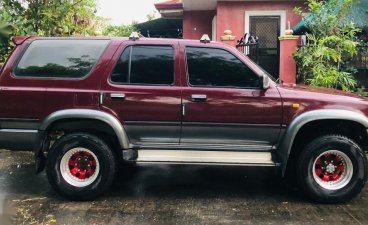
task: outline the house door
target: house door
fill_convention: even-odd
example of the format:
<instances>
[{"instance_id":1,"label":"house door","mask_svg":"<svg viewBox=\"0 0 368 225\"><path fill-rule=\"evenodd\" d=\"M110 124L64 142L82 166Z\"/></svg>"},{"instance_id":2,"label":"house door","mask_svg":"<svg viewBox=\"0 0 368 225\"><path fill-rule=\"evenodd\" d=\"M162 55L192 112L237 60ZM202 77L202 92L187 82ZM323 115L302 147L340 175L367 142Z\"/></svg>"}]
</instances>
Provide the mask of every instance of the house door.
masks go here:
<instances>
[{"instance_id":1,"label":"house door","mask_svg":"<svg viewBox=\"0 0 368 225\"><path fill-rule=\"evenodd\" d=\"M276 78L280 77L279 76L279 61L280 47L278 38L280 35L280 16L250 16L250 36L256 36L259 38L258 53L258 58L257 63L264 69L269 73Z\"/></svg>"}]
</instances>

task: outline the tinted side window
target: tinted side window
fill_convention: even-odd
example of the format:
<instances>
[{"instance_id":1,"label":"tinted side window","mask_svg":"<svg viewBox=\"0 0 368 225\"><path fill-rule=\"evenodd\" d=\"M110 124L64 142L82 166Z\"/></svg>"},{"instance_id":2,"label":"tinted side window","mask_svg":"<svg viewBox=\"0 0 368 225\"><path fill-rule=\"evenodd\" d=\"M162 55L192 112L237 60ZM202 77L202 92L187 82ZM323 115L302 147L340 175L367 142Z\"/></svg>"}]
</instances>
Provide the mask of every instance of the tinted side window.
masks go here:
<instances>
[{"instance_id":1,"label":"tinted side window","mask_svg":"<svg viewBox=\"0 0 368 225\"><path fill-rule=\"evenodd\" d=\"M140 84L163 85L169 85L174 83L174 50L172 47L164 46L132 46L125 49L115 67L112 75L111 76L111 81L116 83L129 84Z\"/></svg>"},{"instance_id":2,"label":"tinted side window","mask_svg":"<svg viewBox=\"0 0 368 225\"><path fill-rule=\"evenodd\" d=\"M31 77L50 77L73 78L79 78L88 74L101 55L108 44L110 40L35 40L30 45L25 52L14 71L16 76Z\"/></svg>"},{"instance_id":3,"label":"tinted side window","mask_svg":"<svg viewBox=\"0 0 368 225\"><path fill-rule=\"evenodd\" d=\"M111 81L117 83L129 83L128 79L129 75L130 59L130 57L131 47L127 47L123 52L116 65L112 74L111 75Z\"/></svg>"},{"instance_id":4,"label":"tinted side window","mask_svg":"<svg viewBox=\"0 0 368 225\"><path fill-rule=\"evenodd\" d=\"M236 57L230 53L222 49L206 48L187 47L186 50L187 64L189 83L194 86L205 86L228 87L258 87L258 76Z\"/></svg>"}]
</instances>

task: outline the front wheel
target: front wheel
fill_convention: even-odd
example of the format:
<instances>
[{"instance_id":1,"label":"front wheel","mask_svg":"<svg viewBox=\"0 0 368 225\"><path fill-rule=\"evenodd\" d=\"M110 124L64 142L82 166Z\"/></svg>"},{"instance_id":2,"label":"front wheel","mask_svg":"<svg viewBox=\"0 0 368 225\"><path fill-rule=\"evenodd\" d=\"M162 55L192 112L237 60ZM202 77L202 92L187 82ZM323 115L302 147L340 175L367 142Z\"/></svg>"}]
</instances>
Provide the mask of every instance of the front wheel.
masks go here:
<instances>
[{"instance_id":1,"label":"front wheel","mask_svg":"<svg viewBox=\"0 0 368 225\"><path fill-rule=\"evenodd\" d=\"M353 198L360 193L367 179L367 160L365 154L357 144L347 137L336 135L327 135L314 140L301 151L297 166L297 175L300 188L309 196L314 200L318 202L329 203L345 202Z\"/></svg>"},{"instance_id":2,"label":"front wheel","mask_svg":"<svg viewBox=\"0 0 368 225\"><path fill-rule=\"evenodd\" d=\"M99 138L93 135L85 133L74 133L63 136L53 145L48 154L46 167L46 171L49 182L54 189L61 195L72 200L90 200L97 197L109 188L113 180L115 172L115 161L114 156L111 150L105 142Z\"/></svg>"}]
</instances>

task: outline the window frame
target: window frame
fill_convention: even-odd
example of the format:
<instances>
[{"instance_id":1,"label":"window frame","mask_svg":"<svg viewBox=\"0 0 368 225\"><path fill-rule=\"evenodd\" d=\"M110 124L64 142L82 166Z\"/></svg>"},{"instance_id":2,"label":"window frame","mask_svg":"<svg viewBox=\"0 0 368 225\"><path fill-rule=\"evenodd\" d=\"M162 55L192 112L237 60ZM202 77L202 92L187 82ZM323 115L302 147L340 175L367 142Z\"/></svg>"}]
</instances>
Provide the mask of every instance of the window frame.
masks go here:
<instances>
[{"instance_id":1,"label":"window frame","mask_svg":"<svg viewBox=\"0 0 368 225\"><path fill-rule=\"evenodd\" d=\"M69 38L64 38L66 39L58 38L44 38L42 39L35 39L29 42L22 50L13 67L11 71L11 77L15 78L16 79L28 79L49 80L68 80L75 81L84 80L88 78L94 71L99 62L100 62L101 58L105 53L107 49L110 45L111 43L111 39L106 38L96 39L91 39ZM41 77L33 76L20 76L15 73L15 71L18 67L18 65L26 52L34 41L43 41L45 40L60 41L82 41L86 40L97 41L107 41L106 45L102 51L101 55L96 59L96 61L91 68L89 72L85 75L81 77L62 77L40 76Z\"/></svg>"},{"instance_id":2,"label":"window frame","mask_svg":"<svg viewBox=\"0 0 368 225\"><path fill-rule=\"evenodd\" d=\"M237 59L245 66L254 73L257 76L258 80L260 76L250 67L242 60L230 51L226 49L218 47L206 46L200 46L190 45L186 45L184 49L185 57L186 75L186 79L188 87L197 88L212 88L231 89L260 89L262 88L258 86L254 87L249 87L229 86L214 86L194 85L190 83L189 72L188 62L187 53L187 48L196 48L209 49L213 49L222 50L227 52Z\"/></svg>"},{"instance_id":3,"label":"window frame","mask_svg":"<svg viewBox=\"0 0 368 225\"><path fill-rule=\"evenodd\" d=\"M108 79L109 83L114 85L123 86L145 86L160 87L165 86L169 87L177 85L176 84L176 67L175 63L176 59L176 54L175 56L176 51L175 46L168 44L167 45L163 44L128 44L118 53L118 57L116 61L115 61ZM129 72L128 77L130 81L131 64L132 50L134 46L153 46L164 47L168 47L172 48L173 52L173 82L170 84L154 84L134 83L122 83L111 81L112 75L121 56L124 52L126 50L131 47L129 57L129 65L128 70Z\"/></svg>"}]
</instances>

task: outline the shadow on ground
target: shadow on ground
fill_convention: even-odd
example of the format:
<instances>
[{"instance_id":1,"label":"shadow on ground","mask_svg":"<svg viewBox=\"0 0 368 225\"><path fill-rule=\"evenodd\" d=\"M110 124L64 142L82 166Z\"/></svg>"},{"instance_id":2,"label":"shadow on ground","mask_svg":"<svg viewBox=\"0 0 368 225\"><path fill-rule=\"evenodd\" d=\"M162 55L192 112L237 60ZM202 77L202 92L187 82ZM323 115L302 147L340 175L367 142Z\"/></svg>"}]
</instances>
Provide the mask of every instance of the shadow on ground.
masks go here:
<instances>
[{"instance_id":1,"label":"shadow on ground","mask_svg":"<svg viewBox=\"0 0 368 225\"><path fill-rule=\"evenodd\" d=\"M309 202L298 190L288 185L276 176L272 168L218 167L163 165L151 165L128 167L122 167L116 180L110 191L96 201L86 202L71 202L61 198L55 194L48 184L45 174L35 175L30 153L0 151L0 203L3 213L11 224L161 224L310 224L368 224L367 195L367 187L360 196L347 204L339 205L322 205Z\"/></svg>"}]
</instances>

